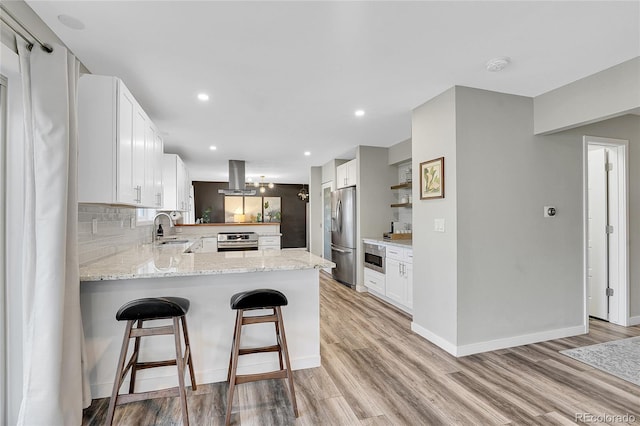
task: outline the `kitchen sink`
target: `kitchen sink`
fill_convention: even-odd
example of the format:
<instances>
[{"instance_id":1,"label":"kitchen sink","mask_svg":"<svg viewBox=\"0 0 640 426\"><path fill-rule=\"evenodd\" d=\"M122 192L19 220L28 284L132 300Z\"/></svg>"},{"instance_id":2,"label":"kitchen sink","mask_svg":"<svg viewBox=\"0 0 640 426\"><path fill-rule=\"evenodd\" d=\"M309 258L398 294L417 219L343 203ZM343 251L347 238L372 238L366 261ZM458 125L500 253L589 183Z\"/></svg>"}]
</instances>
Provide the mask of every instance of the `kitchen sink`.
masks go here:
<instances>
[{"instance_id":1,"label":"kitchen sink","mask_svg":"<svg viewBox=\"0 0 640 426\"><path fill-rule=\"evenodd\" d=\"M184 244L189 242L189 240L167 240L159 243L160 245L171 244Z\"/></svg>"}]
</instances>

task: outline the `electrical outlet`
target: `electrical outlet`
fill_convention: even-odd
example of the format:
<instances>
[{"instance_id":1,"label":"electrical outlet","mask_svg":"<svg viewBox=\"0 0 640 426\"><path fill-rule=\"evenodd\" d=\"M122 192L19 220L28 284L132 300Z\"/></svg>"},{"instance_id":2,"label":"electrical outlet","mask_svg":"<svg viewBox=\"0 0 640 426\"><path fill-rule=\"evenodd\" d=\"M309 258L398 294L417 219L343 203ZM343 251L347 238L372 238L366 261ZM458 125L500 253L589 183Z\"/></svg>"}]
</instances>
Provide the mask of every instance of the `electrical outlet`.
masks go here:
<instances>
[{"instance_id":1,"label":"electrical outlet","mask_svg":"<svg viewBox=\"0 0 640 426\"><path fill-rule=\"evenodd\" d=\"M93 219L92 222L92 234L97 234L98 232L98 221L97 219Z\"/></svg>"}]
</instances>

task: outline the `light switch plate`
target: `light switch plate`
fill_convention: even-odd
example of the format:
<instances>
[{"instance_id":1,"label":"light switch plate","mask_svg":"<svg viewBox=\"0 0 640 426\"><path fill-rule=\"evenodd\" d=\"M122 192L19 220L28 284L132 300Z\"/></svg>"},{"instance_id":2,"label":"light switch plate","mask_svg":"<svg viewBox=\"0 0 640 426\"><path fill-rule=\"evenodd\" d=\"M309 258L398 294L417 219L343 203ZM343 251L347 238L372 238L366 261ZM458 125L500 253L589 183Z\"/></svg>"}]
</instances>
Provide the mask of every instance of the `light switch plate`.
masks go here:
<instances>
[{"instance_id":1,"label":"light switch plate","mask_svg":"<svg viewBox=\"0 0 640 426\"><path fill-rule=\"evenodd\" d=\"M96 219L92 219L92 234L97 234L98 232L98 220Z\"/></svg>"},{"instance_id":2,"label":"light switch plate","mask_svg":"<svg viewBox=\"0 0 640 426\"><path fill-rule=\"evenodd\" d=\"M445 232L445 219L443 218L436 218L438 219L434 219L434 231L437 232Z\"/></svg>"}]
</instances>

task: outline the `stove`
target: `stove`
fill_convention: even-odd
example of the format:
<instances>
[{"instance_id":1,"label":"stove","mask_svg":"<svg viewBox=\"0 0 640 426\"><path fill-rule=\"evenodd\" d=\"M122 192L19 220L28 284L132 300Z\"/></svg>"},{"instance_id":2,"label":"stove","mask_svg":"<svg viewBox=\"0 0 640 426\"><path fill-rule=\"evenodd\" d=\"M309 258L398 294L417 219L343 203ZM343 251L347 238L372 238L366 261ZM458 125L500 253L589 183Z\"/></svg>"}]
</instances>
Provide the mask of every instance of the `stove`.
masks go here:
<instances>
[{"instance_id":1,"label":"stove","mask_svg":"<svg viewBox=\"0 0 640 426\"><path fill-rule=\"evenodd\" d=\"M220 232L217 236L217 250L220 252L231 251L235 251L258 250L258 234L254 232Z\"/></svg>"}]
</instances>

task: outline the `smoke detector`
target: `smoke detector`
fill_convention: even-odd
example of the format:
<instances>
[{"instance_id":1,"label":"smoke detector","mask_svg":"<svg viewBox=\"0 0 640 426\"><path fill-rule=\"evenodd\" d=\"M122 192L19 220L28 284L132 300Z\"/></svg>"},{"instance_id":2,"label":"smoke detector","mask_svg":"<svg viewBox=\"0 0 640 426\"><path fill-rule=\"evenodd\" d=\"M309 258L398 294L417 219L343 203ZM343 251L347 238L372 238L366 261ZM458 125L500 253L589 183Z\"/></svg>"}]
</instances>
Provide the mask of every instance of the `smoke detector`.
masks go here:
<instances>
[{"instance_id":1,"label":"smoke detector","mask_svg":"<svg viewBox=\"0 0 640 426\"><path fill-rule=\"evenodd\" d=\"M489 60L486 64L486 69L491 72L498 72L502 70L507 66L510 64L511 60L509 57L499 57Z\"/></svg>"}]
</instances>

